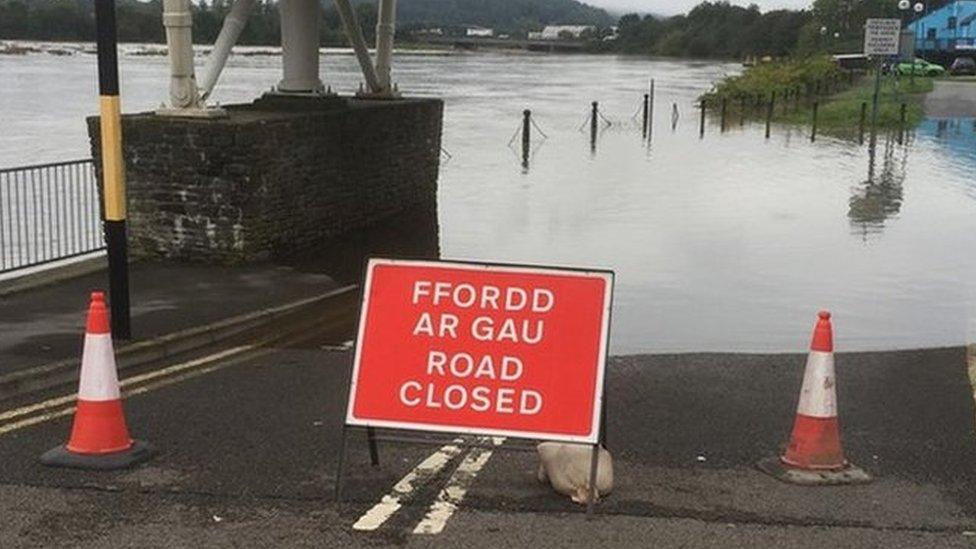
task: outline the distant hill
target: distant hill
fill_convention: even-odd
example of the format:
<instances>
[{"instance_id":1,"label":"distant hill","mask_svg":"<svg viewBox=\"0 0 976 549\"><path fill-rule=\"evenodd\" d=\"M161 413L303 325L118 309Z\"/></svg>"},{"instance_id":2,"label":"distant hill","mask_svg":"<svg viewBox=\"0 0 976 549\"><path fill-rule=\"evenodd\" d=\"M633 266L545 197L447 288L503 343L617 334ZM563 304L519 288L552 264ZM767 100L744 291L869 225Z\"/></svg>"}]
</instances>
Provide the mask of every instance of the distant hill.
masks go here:
<instances>
[{"instance_id":1,"label":"distant hill","mask_svg":"<svg viewBox=\"0 0 976 549\"><path fill-rule=\"evenodd\" d=\"M399 25L424 26L477 25L510 31L523 30L549 24L586 24L600 26L610 26L616 24L616 19L606 11L574 0L398 0L397 11ZM359 0L358 3L375 3L369 0Z\"/></svg>"}]
</instances>

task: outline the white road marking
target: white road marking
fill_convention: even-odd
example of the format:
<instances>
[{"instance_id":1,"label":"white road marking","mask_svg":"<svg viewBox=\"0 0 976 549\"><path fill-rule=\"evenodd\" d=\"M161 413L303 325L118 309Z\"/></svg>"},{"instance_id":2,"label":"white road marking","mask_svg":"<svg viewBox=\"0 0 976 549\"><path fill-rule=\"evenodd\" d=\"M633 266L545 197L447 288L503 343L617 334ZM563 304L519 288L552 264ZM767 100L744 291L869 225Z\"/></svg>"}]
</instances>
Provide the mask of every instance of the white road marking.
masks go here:
<instances>
[{"instance_id":1,"label":"white road marking","mask_svg":"<svg viewBox=\"0 0 976 549\"><path fill-rule=\"evenodd\" d=\"M205 368L200 367L256 349L256 345L244 345L225 350L217 353L122 380L120 384L125 396L139 395L151 390L218 370L237 363L237 361L230 361ZM68 415L74 413L77 394L70 394L4 412L0 416L0 421L2 421L40 412L36 415L0 426L0 435ZM130 389L126 388L159 378L165 379ZM188 370L190 371L181 375L175 375ZM69 404L66 408L56 409Z\"/></svg>"},{"instance_id":2,"label":"white road marking","mask_svg":"<svg viewBox=\"0 0 976 549\"><path fill-rule=\"evenodd\" d=\"M423 520L413 530L413 534L423 534L427 535L438 534L443 531L447 522L457 509L478 474L491 457L493 450L486 448L474 448L462 461L429 509ZM502 437L484 437L478 441L484 443L491 441L494 446L500 446L506 439Z\"/></svg>"},{"instance_id":3,"label":"white road marking","mask_svg":"<svg viewBox=\"0 0 976 549\"><path fill-rule=\"evenodd\" d=\"M443 446L436 452L429 456L394 485L390 493L384 495L380 502L375 505L357 520L353 526L353 530L364 531L372 531L377 529L397 511L402 507L402 501L413 493L419 481L426 480L441 470L456 456L462 451L462 439L456 438L452 444Z\"/></svg>"}]
</instances>

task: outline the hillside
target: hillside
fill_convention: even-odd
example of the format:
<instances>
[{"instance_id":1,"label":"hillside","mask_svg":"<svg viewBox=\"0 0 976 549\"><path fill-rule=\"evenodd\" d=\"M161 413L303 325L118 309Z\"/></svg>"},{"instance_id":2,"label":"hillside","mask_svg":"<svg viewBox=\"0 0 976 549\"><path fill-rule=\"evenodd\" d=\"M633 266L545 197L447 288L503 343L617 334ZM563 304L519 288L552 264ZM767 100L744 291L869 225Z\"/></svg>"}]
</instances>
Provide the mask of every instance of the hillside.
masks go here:
<instances>
[{"instance_id":1,"label":"hillside","mask_svg":"<svg viewBox=\"0 0 976 549\"><path fill-rule=\"evenodd\" d=\"M398 23L401 30L429 26L481 25L504 31L524 31L537 29L546 24L590 24L600 26L611 26L616 22L606 11L571 0L398 0ZM94 36L93 0L0 0L0 39L85 40L92 40ZM119 36L122 41L160 42L164 40L160 0L117 0ZM279 42L278 16L276 2L265 0L255 9L241 38L241 44L275 44ZM206 0L194 4L194 41L210 44L217 35L224 15L232 4L232 0ZM324 15L321 34L322 43L332 45L346 44L331 0L322 0ZM376 18L375 0L355 0L366 35L371 38Z\"/></svg>"},{"instance_id":2,"label":"hillside","mask_svg":"<svg viewBox=\"0 0 976 549\"><path fill-rule=\"evenodd\" d=\"M612 26L617 21L603 9L597 8L572 0L399 0L398 5L398 21L402 24L441 25L464 25L471 24L510 30L520 30L547 24L590 24L600 26Z\"/></svg>"}]
</instances>

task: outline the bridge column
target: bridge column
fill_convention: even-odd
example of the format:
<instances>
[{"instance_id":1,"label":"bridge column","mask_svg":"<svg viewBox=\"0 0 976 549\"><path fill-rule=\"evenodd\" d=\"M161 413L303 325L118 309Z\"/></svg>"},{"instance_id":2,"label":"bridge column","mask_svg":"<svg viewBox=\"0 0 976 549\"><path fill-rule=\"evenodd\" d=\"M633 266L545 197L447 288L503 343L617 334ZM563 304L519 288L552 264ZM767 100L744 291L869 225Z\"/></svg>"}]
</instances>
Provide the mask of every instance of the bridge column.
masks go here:
<instances>
[{"instance_id":1,"label":"bridge column","mask_svg":"<svg viewBox=\"0 0 976 549\"><path fill-rule=\"evenodd\" d=\"M376 71L381 95L393 95L393 89L391 75L392 57L395 33L396 0L380 0L378 11L378 21L376 29Z\"/></svg>"},{"instance_id":2,"label":"bridge column","mask_svg":"<svg viewBox=\"0 0 976 549\"><path fill-rule=\"evenodd\" d=\"M200 96L195 76L194 65L194 54L192 48L192 18L190 0L163 0L163 22L166 34L170 72L169 105L158 110L160 115L191 116L210 116L222 114L219 110L207 111Z\"/></svg>"},{"instance_id":3,"label":"bridge column","mask_svg":"<svg viewBox=\"0 0 976 549\"><path fill-rule=\"evenodd\" d=\"M282 0L279 4L281 21L283 77L276 90L282 93L321 93L325 89L319 77L319 34L320 6L318 0Z\"/></svg>"}]
</instances>

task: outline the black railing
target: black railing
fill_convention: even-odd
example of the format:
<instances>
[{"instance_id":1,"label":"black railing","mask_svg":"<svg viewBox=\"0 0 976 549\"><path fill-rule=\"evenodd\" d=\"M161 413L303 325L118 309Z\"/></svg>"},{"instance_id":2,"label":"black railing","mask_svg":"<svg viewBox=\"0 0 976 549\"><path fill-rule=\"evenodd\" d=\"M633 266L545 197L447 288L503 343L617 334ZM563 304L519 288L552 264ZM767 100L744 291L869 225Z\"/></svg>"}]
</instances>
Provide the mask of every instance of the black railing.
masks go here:
<instances>
[{"instance_id":1,"label":"black railing","mask_svg":"<svg viewBox=\"0 0 976 549\"><path fill-rule=\"evenodd\" d=\"M81 255L104 249L104 244L94 164L89 160L82 160L0 169L0 274Z\"/></svg>"}]
</instances>

